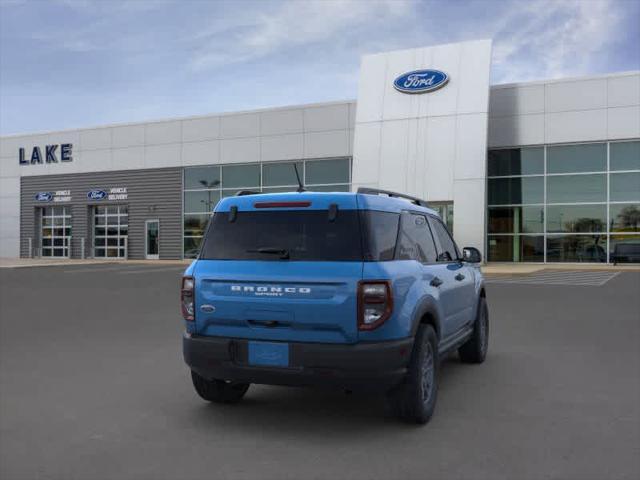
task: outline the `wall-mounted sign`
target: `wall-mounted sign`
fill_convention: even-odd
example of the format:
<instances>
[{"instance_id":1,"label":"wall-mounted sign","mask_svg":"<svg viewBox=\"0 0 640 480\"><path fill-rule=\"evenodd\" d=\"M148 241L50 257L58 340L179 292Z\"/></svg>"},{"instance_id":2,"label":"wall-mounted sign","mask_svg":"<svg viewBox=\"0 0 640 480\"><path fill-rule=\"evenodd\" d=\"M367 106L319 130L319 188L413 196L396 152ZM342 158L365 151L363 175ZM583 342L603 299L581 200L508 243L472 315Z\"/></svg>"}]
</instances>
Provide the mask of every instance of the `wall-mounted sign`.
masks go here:
<instances>
[{"instance_id":1,"label":"wall-mounted sign","mask_svg":"<svg viewBox=\"0 0 640 480\"><path fill-rule=\"evenodd\" d=\"M395 79L393 84L395 89L403 93L410 93L410 94L431 92L440 88L446 85L449 79L447 74L438 70L417 70L405 73L399 76Z\"/></svg>"},{"instance_id":2,"label":"wall-mounted sign","mask_svg":"<svg viewBox=\"0 0 640 480\"><path fill-rule=\"evenodd\" d=\"M38 192L35 196L35 200L41 202L48 202L52 200L53 196L54 195L50 192Z\"/></svg>"},{"instance_id":3,"label":"wall-mounted sign","mask_svg":"<svg viewBox=\"0 0 640 480\"><path fill-rule=\"evenodd\" d=\"M71 162L73 159L72 154L73 144L68 143L64 144L45 145L44 156L41 148L38 146L34 146L29 157L26 156L24 148L19 148L19 164L22 165L36 164L65 162Z\"/></svg>"},{"instance_id":4,"label":"wall-mounted sign","mask_svg":"<svg viewBox=\"0 0 640 480\"><path fill-rule=\"evenodd\" d=\"M66 202L71 201L71 190L60 190L53 192L38 192L35 196L35 200L39 202Z\"/></svg>"},{"instance_id":5,"label":"wall-mounted sign","mask_svg":"<svg viewBox=\"0 0 640 480\"><path fill-rule=\"evenodd\" d=\"M117 187L115 188L111 188L108 192L104 190L92 190L87 193L87 198L94 201L105 200L111 201L122 200L127 200L128 196L127 187Z\"/></svg>"},{"instance_id":6,"label":"wall-mounted sign","mask_svg":"<svg viewBox=\"0 0 640 480\"><path fill-rule=\"evenodd\" d=\"M107 197L107 193L105 191L101 190L92 190L87 193L87 198L90 200L102 200L106 198Z\"/></svg>"}]
</instances>

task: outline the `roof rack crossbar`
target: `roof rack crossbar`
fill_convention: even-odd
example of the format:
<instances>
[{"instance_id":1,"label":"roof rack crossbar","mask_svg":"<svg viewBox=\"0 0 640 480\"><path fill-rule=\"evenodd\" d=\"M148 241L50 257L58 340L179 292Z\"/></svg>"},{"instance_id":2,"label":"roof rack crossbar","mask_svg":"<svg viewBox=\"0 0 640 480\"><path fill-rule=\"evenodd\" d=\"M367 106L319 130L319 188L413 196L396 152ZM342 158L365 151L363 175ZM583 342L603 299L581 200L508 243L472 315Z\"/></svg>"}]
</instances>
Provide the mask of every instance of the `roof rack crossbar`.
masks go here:
<instances>
[{"instance_id":1,"label":"roof rack crossbar","mask_svg":"<svg viewBox=\"0 0 640 480\"><path fill-rule=\"evenodd\" d=\"M429 208L428 203L424 200L419 198L396 192L385 190L373 188L363 187L358 187L357 193L361 194L380 195L386 195L390 197L396 198L400 198L408 200L417 205L424 207Z\"/></svg>"}]
</instances>

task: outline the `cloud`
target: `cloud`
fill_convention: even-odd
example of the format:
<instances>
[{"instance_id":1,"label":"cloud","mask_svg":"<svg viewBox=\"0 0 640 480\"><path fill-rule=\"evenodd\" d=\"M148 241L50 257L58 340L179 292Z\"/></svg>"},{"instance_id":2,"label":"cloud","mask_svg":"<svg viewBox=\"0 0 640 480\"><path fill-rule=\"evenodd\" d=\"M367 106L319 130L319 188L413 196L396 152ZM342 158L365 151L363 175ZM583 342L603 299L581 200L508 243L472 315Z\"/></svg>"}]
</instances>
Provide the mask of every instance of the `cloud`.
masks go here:
<instances>
[{"instance_id":1,"label":"cloud","mask_svg":"<svg viewBox=\"0 0 640 480\"><path fill-rule=\"evenodd\" d=\"M377 23L382 23L405 16L414 2L397 0L363 1L336 0L302 2L296 1L284 2L269 10L233 18L224 15L222 22L213 22L205 32L197 34L193 40L202 43L201 47L197 48L190 61L191 68L196 71L216 68L230 64L256 60L281 51L325 41L334 41L342 35L347 35L352 30L364 25L370 28Z\"/></svg>"},{"instance_id":2,"label":"cloud","mask_svg":"<svg viewBox=\"0 0 640 480\"><path fill-rule=\"evenodd\" d=\"M564 0L560 1L548 0L541 0L533 2L518 2L504 12L495 26L494 36L495 40L493 58L494 75L498 81L505 82L552 78L580 75L591 72L594 56L610 47L618 36L622 15L615 2L611 0Z\"/></svg>"}]
</instances>

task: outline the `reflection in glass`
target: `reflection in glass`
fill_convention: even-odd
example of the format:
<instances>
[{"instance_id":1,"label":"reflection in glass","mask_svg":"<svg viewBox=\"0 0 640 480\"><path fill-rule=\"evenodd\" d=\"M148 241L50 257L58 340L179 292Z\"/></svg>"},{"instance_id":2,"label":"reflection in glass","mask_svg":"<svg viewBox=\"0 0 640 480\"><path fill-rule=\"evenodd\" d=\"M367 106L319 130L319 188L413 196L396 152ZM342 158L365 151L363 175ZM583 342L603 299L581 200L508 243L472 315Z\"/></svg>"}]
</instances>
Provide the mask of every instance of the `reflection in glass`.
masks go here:
<instances>
[{"instance_id":1,"label":"reflection in glass","mask_svg":"<svg viewBox=\"0 0 640 480\"><path fill-rule=\"evenodd\" d=\"M194 258L198 255L202 238L203 237L188 237L184 236L184 258Z\"/></svg>"},{"instance_id":2,"label":"reflection in glass","mask_svg":"<svg viewBox=\"0 0 640 480\"><path fill-rule=\"evenodd\" d=\"M640 263L640 235L612 235L610 239L610 261L613 263Z\"/></svg>"},{"instance_id":3,"label":"reflection in glass","mask_svg":"<svg viewBox=\"0 0 640 480\"><path fill-rule=\"evenodd\" d=\"M538 177L510 178L488 179L488 201L489 205L513 205L526 204L543 203L544 199L544 191L543 176Z\"/></svg>"},{"instance_id":4,"label":"reflection in glass","mask_svg":"<svg viewBox=\"0 0 640 480\"><path fill-rule=\"evenodd\" d=\"M633 141L631 142L612 142L610 145L610 170L640 170L640 141Z\"/></svg>"},{"instance_id":5,"label":"reflection in glass","mask_svg":"<svg viewBox=\"0 0 640 480\"><path fill-rule=\"evenodd\" d=\"M610 232L640 232L640 204L610 204Z\"/></svg>"},{"instance_id":6,"label":"reflection in glass","mask_svg":"<svg viewBox=\"0 0 640 480\"><path fill-rule=\"evenodd\" d=\"M493 207L489 208L488 219L488 229L489 233L543 233L543 206L536 206L534 207Z\"/></svg>"},{"instance_id":7,"label":"reflection in glass","mask_svg":"<svg viewBox=\"0 0 640 480\"><path fill-rule=\"evenodd\" d=\"M216 191L207 190L209 191L193 191L184 193L184 210L186 213L207 212L211 212L220 199L220 193Z\"/></svg>"},{"instance_id":8,"label":"reflection in glass","mask_svg":"<svg viewBox=\"0 0 640 480\"><path fill-rule=\"evenodd\" d=\"M254 164L247 164L243 165L228 165L222 167L222 178L223 188L239 188L244 189L259 188L261 180L260 175L260 165Z\"/></svg>"},{"instance_id":9,"label":"reflection in glass","mask_svg":"<svg viewBox=\"0 0 640 480\"><path fill-rule=\"evenodd\" d=\"M488 176L508 176L519 175L544 174L544 147L533 147L531 148L523 148L492 150L488 151Z\"/></svg>"},{"instance_id":10,"label":"reflection in glass","mask_svg":"<svg viewBox=\"0 0 640 480\"><path fill-rule=\"evenodd\" d=\"M210 217L210 214L201 214L197 215L184 215L184 236L202 236Z\"/></svg>"},{"instance_id":11,"label":"reflection in glass","mask_svg":"<svg viewBox=\"0 0 640 480\"><path fill-rule=\"evenodd\" d=\"M615 173L610 174L610 201L640 201L640 172L630 172L626 173Z\"/></svg>"},{"instance_id":12,"label":"reflection in glass","mask_svg":"<svg viewBox=\"0 0 640 480\"><path fill-rule=\"evenodd\" d=\"M552 176L547 177L547 203L567 203L590 202L606 202L606 175L602 174L596 174L594 175L574 175Z\"/></svg>"},{"instance_id":13,"label":"reflection in glass","mask_svg":"<svg viewBox=\"0 0 640 480\"><path fill-rule=\"evenodd\" d=\"M599 205L556 205L547 207L547 232L569 232L578 233L601 232L606 230L606 204Z\"/></svg>"},{"instance_id":14,"label":"reflection in glass","mask_svg":"<svg viewBox=\"0 0 640 480\"><path fill-rule=\"evenodd\" d=\"M207 166L205 167L200 167L186 168L184 171L184 189L190 189L218 188L220 187L220 167L216 166Z\"/></svg>"},{"instance_id":15,"label":"reflection in glass","mask_svg":"<svg viewBox=\"0 0 640 480\"><path fill-rule=\"evenodd\" d=\"M605 142L595 144L570 145L556 146L550 146L547 150L547 173L597 172L606 170L606 161L607 155Z\"/></svg>"},{"instance_id":16,"label":"reflection in glass","mask_svg":"<svg viewBox=\"0 0 640 480\"><path fill-rule=\"evenodd\" d=\"M508 235L490 235L488 238L488 261L509 262L544 262L544 236Z\"/></svg>"},{"instance_id":17,"label":"reflection in glass","mask_svg":"<svg viewBox=\"0 0 640 480\"><path fill-rule=\"evenodd\" d=\"M557 236L547 236L547 262L606 262L606 235L565 235Z\"/></svg>"},{"instance_id":18,"label":"reflection in glass","mask_svg":"<svg viewBox=\"0 0 640 480\"><path fill-rule=\"evenodd\" d=\"M349 159L336 159L332 160L306 161L305 184L307 185L312 184L349 183Z\"/></svg>"},{"instance_id":19,"label":"reflection in glass","mask_svg":"<svg viewBox=\"0 0 640 480\"><path fill-rule=\"evenodd\" d=\"M290 162L286 163L263 163L263 186L293 186L297 187L298 183L294 166L297 165L298 172L302 181L304 177L303 162Z\"/></svg>"}]
</instances>

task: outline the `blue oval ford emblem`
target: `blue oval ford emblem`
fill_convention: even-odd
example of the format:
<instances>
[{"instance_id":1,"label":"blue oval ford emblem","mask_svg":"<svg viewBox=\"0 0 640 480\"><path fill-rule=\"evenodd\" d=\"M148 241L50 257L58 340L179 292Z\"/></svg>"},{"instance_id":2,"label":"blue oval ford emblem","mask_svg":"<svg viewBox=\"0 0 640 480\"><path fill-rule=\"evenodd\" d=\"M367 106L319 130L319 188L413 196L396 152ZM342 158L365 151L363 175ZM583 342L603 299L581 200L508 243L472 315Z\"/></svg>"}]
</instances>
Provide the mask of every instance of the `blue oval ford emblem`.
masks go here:
<instances>
[{"instance_id":1,"label":"blue oval ford emblem","mask_svg":"<svg viewBox=\"0 0 640 480\"><path fill-rule=\"evenodd\" d=\"M88 199L93 200L101 200L107 197L107 193L105 191L99 190L93 190L87 193L87 195Z\"/></svg>"},{"instance_id":2,"label":"blue oval ford emblem","mask_svg":"<svg viewBox=\"0 0 640 480\"><path fill-rule=\"evenodd\" d=\"M35 195L35 200L38 201L43 202L47 202L52 200L53 196L51 192L40 192Z\"/></svg>"},{"instance_id":3,"label":"blue oval ford emblem","mask_svg":"<svg viewBox=\"0 0 640 480\"><path fill-rule=\"evenodd\" d=\"M397 77L394 81L394 86L396 90L405 93L423 93L436 90L444 86L448 82L449 78L447 74L438 70L417 70L405 73Z\"/></svg>"}]
</instances>

